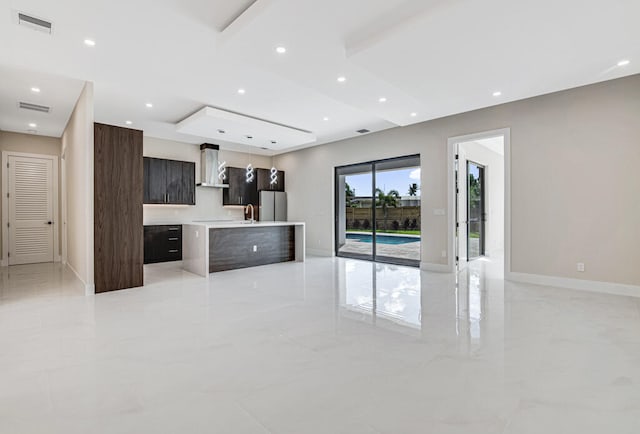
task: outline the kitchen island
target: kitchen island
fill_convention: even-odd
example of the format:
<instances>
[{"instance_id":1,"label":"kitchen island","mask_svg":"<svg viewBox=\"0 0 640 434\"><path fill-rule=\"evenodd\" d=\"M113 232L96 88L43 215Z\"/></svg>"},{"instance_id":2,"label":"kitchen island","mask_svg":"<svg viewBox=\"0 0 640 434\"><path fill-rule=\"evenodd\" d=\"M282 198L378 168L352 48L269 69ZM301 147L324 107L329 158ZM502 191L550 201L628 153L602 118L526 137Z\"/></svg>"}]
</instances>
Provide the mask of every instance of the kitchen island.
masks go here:
<instances>
[{"instance_id":1,"label":"kitchen island","mask_svg":"<svg viewBox=\"0 0 640 434\"><path fill-rule=\"evenodd\" d=\"M188 224L183 224L182 234L183 256L183 268L188 271L203 276L213 272L291 261L303 262L305 258L305 224L301 222L262 222L236 221L205 221Z\"/></svg>"}]
</instances>

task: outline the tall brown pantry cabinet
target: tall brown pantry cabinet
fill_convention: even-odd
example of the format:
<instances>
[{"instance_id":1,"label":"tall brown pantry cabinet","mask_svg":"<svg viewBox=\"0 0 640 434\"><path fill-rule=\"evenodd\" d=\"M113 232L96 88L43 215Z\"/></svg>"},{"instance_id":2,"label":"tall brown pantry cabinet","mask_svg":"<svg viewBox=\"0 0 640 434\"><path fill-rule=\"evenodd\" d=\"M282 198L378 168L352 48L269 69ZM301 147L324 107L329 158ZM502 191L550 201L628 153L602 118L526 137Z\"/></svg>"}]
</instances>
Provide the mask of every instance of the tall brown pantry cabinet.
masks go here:
<instances>
[{"instance_id":1,"label":"tall brown pantry cabinet","mask_svg":"<svg viewBox=\"0 0 640 434\"><path fill-rule=\"evenodd\" d=\"M95 123L94 129L94 276L96 293L143 286L143 262L144 258L143 245L143 131Z\"/></svg>"}]
</instances>

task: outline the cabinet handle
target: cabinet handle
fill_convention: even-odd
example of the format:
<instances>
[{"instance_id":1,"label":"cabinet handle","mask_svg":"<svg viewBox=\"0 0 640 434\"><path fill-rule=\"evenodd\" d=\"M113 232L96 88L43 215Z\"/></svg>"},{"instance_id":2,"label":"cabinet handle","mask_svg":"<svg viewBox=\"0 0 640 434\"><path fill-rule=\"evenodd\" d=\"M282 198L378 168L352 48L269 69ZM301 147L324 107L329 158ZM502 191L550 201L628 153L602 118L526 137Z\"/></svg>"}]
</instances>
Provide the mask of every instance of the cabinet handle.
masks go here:
<instances>
[{"instance_id":1,"label":"cabinet handle","mask_svg":"<svg viewBox=\"0 0 640 434\"><path fill-rule=\"evenodd\" d=\"M170 238L167 240L172 241L176 241L180 238L175 237L174 238Z\"/></svg>"},{"instance_id":2,"label":"cabinet handle","mask_svg":"<svg viewBox=\"0 0 640 434\"><path fill-rule=\"evenodd\" d=\"M169 228L168 229L168 230L173 231L177 231L180 229L177 227L171 227Z\"/></svg>"},{"instance_id":3,"label":"cabinet handle","mask_svg":"<svg viewBox=\"0 0 640 434\"><path fill-rule=\"evenodd\" d=\"M176 253L180 250L174 249L173 250L169 250L169 253Z\"/></svg>"}]
</instances>

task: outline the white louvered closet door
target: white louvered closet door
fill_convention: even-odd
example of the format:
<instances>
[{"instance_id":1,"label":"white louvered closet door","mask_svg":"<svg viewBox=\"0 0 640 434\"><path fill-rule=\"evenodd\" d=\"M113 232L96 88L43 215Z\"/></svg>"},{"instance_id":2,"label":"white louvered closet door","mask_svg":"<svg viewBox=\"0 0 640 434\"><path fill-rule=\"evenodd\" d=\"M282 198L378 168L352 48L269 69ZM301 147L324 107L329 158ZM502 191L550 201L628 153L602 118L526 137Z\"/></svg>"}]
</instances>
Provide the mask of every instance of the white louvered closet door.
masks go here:
<instances>
[{"instance_id":1,"label":"white louvered closet door","mask_svg":"<svg viewBox=\"0 0 640 434\"><path fill-rule=\"evenodd\" d=\"M9 156L9 255L9 265L46 262L54 261L53 188L53 160L28 157Z\"/></svg>"}]
</instances>

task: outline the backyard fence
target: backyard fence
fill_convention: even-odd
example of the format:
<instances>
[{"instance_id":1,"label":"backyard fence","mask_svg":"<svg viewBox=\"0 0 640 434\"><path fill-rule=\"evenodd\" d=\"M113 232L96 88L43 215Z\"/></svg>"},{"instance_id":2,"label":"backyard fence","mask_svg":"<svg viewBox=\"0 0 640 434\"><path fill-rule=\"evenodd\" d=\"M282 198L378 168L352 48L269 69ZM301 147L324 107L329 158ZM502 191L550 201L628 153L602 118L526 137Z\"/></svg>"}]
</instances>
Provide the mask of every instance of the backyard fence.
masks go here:
<instances>
[{"instance_id":1,"label":"backyard fence","mask_svg":"<svg viewBox=\"0 0 640 434\"><path fill-rule=\"evenodd\" d=\"M383 209L380 207L376 207L376 228L384 230L420 230L420 207L416 206L389 208L387 210L386 226ZM372 208L364 208L346 207L346 225L347 229L371 229L372 225Z\"/></svg>"}]
</instances>

